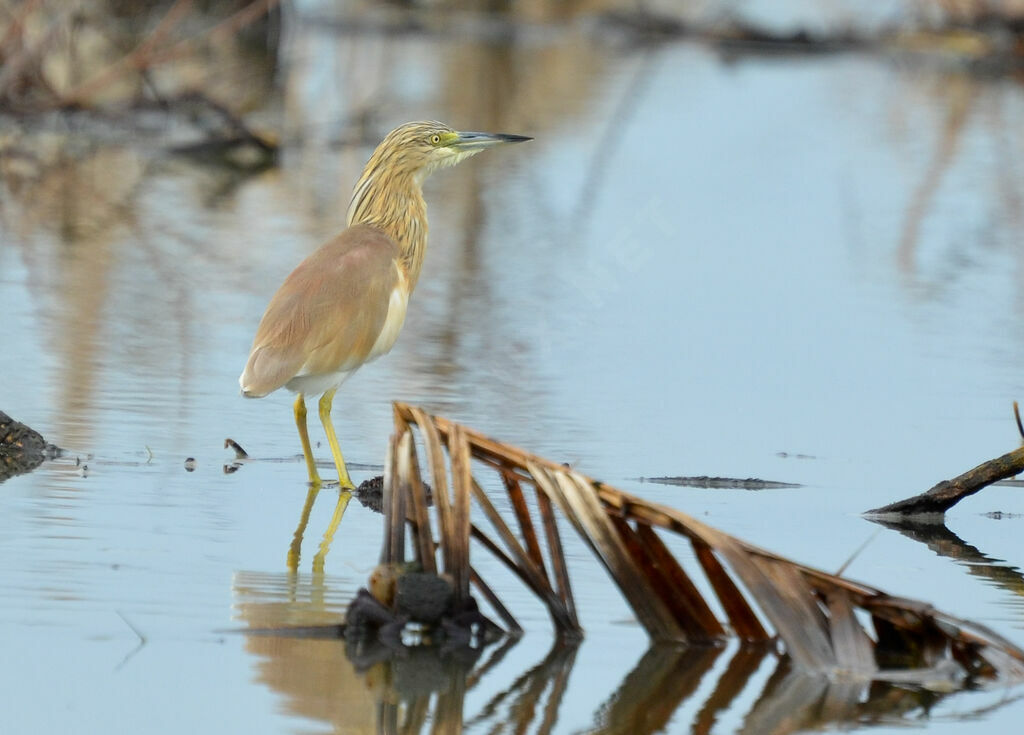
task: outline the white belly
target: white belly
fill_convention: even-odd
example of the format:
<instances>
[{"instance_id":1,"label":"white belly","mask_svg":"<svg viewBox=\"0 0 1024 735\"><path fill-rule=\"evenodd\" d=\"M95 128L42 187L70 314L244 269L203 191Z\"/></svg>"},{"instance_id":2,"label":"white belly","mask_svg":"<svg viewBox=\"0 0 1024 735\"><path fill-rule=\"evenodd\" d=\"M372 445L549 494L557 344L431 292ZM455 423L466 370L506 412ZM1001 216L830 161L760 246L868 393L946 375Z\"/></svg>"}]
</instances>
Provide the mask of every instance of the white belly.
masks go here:
<instances>
[{"instance_id":1,"label":"white belly","mask_svg":"<svg viewBox=\"0 0 1024 735\"><path fill-rule=\"evenodd\" d=\"M285 388L293 392L312 396L321 394L332 389L336 389L349 377L356 371L355 369L348 371L343 371L310 375L298 374L285 384Z\"/></svg>"},{"instance_id":2,"label":"white belly","mask_svg":"<svg viewBox=\"0 0 1024 735\"><path fill-rule=\"evenodd\" d=\"M400 284L392 292L389 299L389 306L383 327L368 355L366 363L390 351L396 341L403 326L407 309L409 294L405 286L405 280L403 276Z\"/></svg>"},{"instance_id":3,"label":"white belly","mask_svg":"<svg viewBox=\"0 0 1024 735\"><path fill-rule=\"evenodd\" d=\"M404 323L408 301L408 293L404 287L404 277L400 286L395 288L390 295L388 309L383 327L363 363L337 372L313 374L306 373L304 368L284 386L289 390L309 395L315 395L337 388L361 366L390 351L396 341Z\"/></svg>"}]
</instances>

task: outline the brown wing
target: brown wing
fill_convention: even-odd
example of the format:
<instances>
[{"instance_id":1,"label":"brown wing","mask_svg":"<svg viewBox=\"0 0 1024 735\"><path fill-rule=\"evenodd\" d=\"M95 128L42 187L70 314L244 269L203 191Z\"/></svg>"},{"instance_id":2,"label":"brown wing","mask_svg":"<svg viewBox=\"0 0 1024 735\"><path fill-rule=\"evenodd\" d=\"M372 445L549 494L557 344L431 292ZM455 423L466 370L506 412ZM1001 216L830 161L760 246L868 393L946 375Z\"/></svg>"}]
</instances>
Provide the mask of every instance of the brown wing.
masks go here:
<instances>
[{"instance_id":1,"label":"brown wing","mask_svg":"<svg viewBox=\"0 0 1024 735\"><path fill-rule=\"evenodd\" d=\"M354 369L365 361L385 323L391 294L401 277L397 265L398 247L386 234L372 227L359 225L347 229L306 258L286 279L270 301L257 331L246 367L240 378L243 394L253 397L261 397L281 387L298 374L313 375Z\"/></svg>"}]
</instances>

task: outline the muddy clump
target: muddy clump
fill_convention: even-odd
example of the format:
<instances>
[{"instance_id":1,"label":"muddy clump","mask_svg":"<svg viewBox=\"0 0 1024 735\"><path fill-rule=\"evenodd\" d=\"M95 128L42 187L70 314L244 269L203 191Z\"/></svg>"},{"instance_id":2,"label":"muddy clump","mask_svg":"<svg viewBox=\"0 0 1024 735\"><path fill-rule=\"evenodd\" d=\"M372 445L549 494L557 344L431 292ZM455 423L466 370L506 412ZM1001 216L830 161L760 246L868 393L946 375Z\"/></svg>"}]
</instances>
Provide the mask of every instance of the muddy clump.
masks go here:
<instances>
[{"instance_id":1,"label":"muddy clump","mask_svg":"<svg viewBox=\"0 0 1024 735\"><path fill-rule=\"evenodd\" d=\"M13 419L0 410L0 483L14 476L32 471L45 460L59 455L62 451L53 444L48 444L40 433Z\"/></svg>"},{"instance_id":2,"label":"muddy clump","mask_svg":"<svg viewBox=\"0 0 1024 735\"><path fill-rule=\"evenodd\" d=\"M383 476L377 476L364 481L352 492L356 499L365 507L376 513L383 513ZM428 508L433 505L432 491L429 485L423 482Z\"/></svg>"}]
</instances>

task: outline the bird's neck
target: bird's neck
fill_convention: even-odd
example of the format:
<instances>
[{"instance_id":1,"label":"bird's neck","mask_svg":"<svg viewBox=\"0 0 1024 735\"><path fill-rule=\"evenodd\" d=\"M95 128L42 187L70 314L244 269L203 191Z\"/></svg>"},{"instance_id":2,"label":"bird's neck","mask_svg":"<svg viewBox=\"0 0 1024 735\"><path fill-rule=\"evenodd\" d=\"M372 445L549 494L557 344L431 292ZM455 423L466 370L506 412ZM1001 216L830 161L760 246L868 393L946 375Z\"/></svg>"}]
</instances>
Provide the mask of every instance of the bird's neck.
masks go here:
<instances>
[{"instance_id":1,"label":"bird's neck","mask_svg":"<svg viewBox=\"0 0 1024 735\"><path fill-rule=\"evenodd\" d=\"M421 182L413 175L391 173L378 166L371 160L364 171L354 191L348 211L348 226L363 224L378 228L388 235L400 247L400 258L411 288L415 286L419 276L426 248L428 229L425 201L422 194Z\"/></svg>"}]
</instances>

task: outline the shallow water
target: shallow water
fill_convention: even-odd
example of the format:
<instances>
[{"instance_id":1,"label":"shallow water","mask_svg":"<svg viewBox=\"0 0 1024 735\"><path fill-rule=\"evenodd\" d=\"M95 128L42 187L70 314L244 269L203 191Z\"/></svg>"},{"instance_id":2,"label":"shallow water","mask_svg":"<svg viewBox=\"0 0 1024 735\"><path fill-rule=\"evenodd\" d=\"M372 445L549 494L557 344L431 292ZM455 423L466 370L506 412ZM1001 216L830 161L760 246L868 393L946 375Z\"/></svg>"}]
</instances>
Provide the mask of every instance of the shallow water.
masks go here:
<instances>
[{"instance_id":1,"label":"shallow water","mask_svg":"<svg viewBox=\"0 0 1024 735\"><path fill-rule=\"evenodd\" d=\"M135 731L370 732L380 726L379 681L353 670L337 642L242 637L234 629L334 621L377 561L380 517L351 503L321 574L312 565L337 492L325 488L313 509L296 576L284 562L307 495L288 394L251 402L238 398L236 381L264 304L289 268L342 224L350 188L370 148L333 146L340 122L373 99L384 111L380 132L407 119L440 117L457 126L531 134L535 142L486 154L430 180L431 249L402 335L393 352L350 379L335 401L335 423L357 482L379 472L390 427L390 399L418 404L649 498L673 505L746 539L826 570L837 569L867 540L846 574L989 625L1022 645L1020 489L997 485L953 509L946 522L953 537L927 545L859 518L862 511L923 490L1017 445L1010 404L1024 393L1021 279L1021 88L1010 80L981 80L919 61L857 56L725 60L707 47L682 44L632 50L572 28L506 42L343 33L301 24L286 47L281 125L289 141L280 166L250 177L178 159L130 140L4 183L0 204L1 409L68 449L68 456L0 487L0 677L12 732ZM554 732L613 731L600 710L643 656L647 639L587 550L573 539L567 549L587 639L571 660ZM464 698L466 731L484 732L514 720L515 683L549 654L548 622L540 606L510 582L503 595L529 632ZM964 694L873 728L880 733L916 724L936 733L1009 732L1024 711L1015 701L966 717L992 703L982 695ZM665 486L637 479L665 475L715 475L800 483L800 488L754 492ZM736 732L774 665L762 662L752 682L712 731ZM667 731L690 730L717 676L709 674L669 717ZM238 440L255 458L229 474L224 437ZM726 651L712 664L720 674L733 654Z\"/></svg>"}]
</instances>

